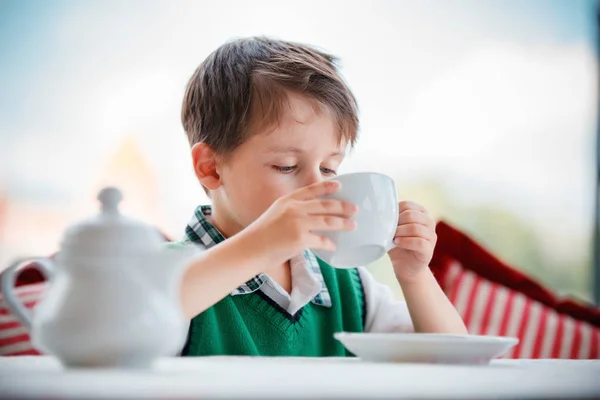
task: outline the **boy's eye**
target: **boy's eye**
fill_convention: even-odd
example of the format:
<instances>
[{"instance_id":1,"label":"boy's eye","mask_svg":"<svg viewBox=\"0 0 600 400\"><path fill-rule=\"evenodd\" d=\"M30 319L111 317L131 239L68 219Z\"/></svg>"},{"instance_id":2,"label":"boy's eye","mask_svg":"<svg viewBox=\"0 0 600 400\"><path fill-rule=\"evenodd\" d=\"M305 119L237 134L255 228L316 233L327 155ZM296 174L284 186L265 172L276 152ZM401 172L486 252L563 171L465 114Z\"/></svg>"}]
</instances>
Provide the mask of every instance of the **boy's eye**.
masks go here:
<instances>
[{"instance_id":1,"label":"boy's eye","mask_svg":"<svg viewBox=\"0 0 600 400\"><path fill-rule=\"evenodd\" d=\"M284 173L290 173L294 171L297 167L298 166L283 166L273 165L272 167L279 172Z\"/></svg>"},{"instance_id":2,"label":"boy's eye","mask_svg":"<svg viewBox=\"0 0 600 400\"><path fill-rule=\"evenodd\" d=\"M326 175L335 175L337 174L336 171L333 170L328 168L322 167L321 168L321 172Z\"/></svg>"}]
</instances>

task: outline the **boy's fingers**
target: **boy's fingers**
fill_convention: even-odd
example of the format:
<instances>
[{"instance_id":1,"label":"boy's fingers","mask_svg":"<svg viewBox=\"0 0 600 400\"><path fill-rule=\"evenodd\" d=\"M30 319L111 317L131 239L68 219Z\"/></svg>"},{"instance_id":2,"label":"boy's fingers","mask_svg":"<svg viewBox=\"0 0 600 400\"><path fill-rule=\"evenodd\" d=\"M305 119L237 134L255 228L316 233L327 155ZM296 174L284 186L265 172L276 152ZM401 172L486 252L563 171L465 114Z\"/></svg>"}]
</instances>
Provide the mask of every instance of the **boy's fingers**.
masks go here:
<instances>
[{"instance_id":1,"label":"boy's fingers","mask_svg":"<svg viewBox=\"0 0 600 400\"><path fill-rule=\"evenodd\" d=\"M399 247L405 249L423 253L431 250L432 244L431 242L425 239L416 237L397 237L393 242Z\"/></svg>"},{"instance_id":2,"label":"boy's fingers","mask_svg":"<svg viewBox=\"0 0 600 400\"><path fill-rule=\"evenodd\" d=\"M308 214L319 215L325 214L330 215L334 215L348 217L355 215L358 211L358 208L355 204L338 200L330 199L316 199L305 202L306 211Z\"/></svg>"},{"instance_id":3,"label":"boy's fingers","mask_svg":"<svg viewBox=\"0 0 600 400\"><path fill-rule=\"evenodd\" d=\"M425 226L420 224L407 224L401 225L396 229L395 237L412 237L423 238L433 242L436 240L436 236L434 232Z\"/></svg>"},{"instance_id":4,"label":"boy's fingers","mask_svg":"<svg viewBox=\"0 0 600 400\"><path fill-rule=\"evenodd\" d=\"M340 183L336 181L331 180L329 181L324 181L310 185L306 187L297 190L290 195L291 198L302 201L310 200L326 195L336 192L340 187Z\"/></svg>"},{"instance_id":5,"label":"boy's fingers","mask_svg":"<svg viewBox=\"0 0 600 400\"><path fill-rule=\"evenodd\" d=\"M337 230L350 231L356 229L356 222L352 219L343 217L335 216L309 216L307 220L308 226L309 231L330 231Z\"/></svg>"},{"instance_id":6,"label":"boy's fingers","mask_svg":"<svg viewBox=\"0 0 600 400\"><path fill-rule=\"evenodd\" d=\"M422 225L430 228L435 229L435 221L427 214L417 210L412 209L401 211L398 220L398 225L409 224L413 224L413 223Z\"/></svg>"},{"instance_id":7,"label":"boy's fingers","mask_svg":"<svg viewBox=\"0 0 600 400\"><path fill-rule=\"evenodd\" d=\"M399 204L399 208L400 212L402 212L406 210L414 210L426 213L427 211L424 207L414 202L410 201L401 201Z\"/></svg>"}]
</instances>

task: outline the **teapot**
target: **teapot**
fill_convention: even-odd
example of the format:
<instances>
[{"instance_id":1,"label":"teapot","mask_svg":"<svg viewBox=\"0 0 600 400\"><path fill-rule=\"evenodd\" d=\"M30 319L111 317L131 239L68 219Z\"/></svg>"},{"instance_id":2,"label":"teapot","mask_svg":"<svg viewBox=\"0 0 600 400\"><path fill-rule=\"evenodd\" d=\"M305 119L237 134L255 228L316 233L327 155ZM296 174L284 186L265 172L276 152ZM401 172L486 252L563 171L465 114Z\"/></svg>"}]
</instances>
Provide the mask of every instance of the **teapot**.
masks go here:
<instances>
[{"instance_id":1,"label":"teapot","mask_svg":"<svg viewBox=\"0 0 600 400\"><path fill-rule=\"evenodd\" d=\"M183 346L189 323L182 311L179 289L185 266L197 250L190 248L168 249L161 234L154 228L122 215L117 207L123 196L117 188L109 187L100 191L98 198L101 204L101 212L96 216L69 227L65 232L58 252L53 260L48 258L21 258L2 273L2 291L9 307L29 331L32 345L46 354L55 355L66 367L149 367L157 357L175 356ZM22 267L33 261L49 281L47 292L31 313L13 294L16 276Z\"/></svg>"}]
</instances>

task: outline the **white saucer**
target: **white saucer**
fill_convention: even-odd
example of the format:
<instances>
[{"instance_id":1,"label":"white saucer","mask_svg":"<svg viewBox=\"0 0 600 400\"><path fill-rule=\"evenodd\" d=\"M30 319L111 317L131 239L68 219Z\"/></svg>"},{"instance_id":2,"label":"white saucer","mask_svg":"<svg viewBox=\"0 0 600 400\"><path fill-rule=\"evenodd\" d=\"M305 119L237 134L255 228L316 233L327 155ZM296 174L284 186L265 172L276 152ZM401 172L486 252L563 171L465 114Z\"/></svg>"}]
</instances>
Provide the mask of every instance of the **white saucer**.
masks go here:
<instances>
[{"instance_id":1,"label":"white saucer","mask_svg":"<svg viewBox=\"0 0 600 400\"><path fill-rule=\"evenodd\" d=\"M487 364L493 359L502 355L519 342L518 338L489 336L436 334L398 333L352 333L340 332L333 335L336 339L342 342L346 349L365 361L386 362L433 363L454 364Z\"/></svg>"}]
</instances>

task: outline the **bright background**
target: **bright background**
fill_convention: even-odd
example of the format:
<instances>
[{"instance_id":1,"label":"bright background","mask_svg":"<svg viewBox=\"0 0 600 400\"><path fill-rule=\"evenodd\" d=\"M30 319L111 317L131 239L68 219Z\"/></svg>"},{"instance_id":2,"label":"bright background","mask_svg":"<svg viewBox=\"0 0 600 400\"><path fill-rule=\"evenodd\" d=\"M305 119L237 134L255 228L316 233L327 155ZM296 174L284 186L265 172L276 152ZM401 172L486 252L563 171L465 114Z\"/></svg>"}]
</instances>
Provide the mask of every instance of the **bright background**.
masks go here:
<instances>
[{"instance_id":1,"label":"bright background","mask_svg":"<svg viewBox=\"0 0 600 400\"><path fill-rule=\"evenodd\" d=\"M187 142L180 123L180 107L185 84L197 65L215 48L231 38L262 34L317 45L341 57L343 72L360 104L362 128L358 146L341 171L377 170L395 177L401 197L422 203L435 215L463 229L501 257L561 292L591 300L591 242L594 216L597 64L594 15L598 6L593 0L301 1L20 1L0 0L0 269L18 255L46 255L57 249L64 227L96 211L95 193L105 184L117 184L125 191L124 211L159 227L172 237L179 237L195 206L208 201L193 175ZM370 266L377 278L398 290L387 259Z\"/></svg>"}]
</instances>

